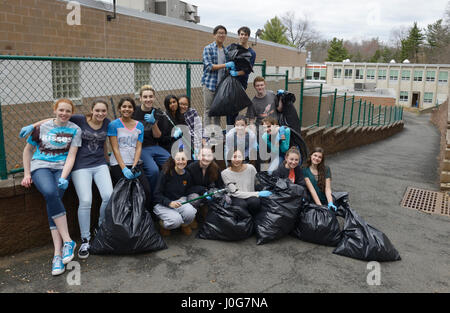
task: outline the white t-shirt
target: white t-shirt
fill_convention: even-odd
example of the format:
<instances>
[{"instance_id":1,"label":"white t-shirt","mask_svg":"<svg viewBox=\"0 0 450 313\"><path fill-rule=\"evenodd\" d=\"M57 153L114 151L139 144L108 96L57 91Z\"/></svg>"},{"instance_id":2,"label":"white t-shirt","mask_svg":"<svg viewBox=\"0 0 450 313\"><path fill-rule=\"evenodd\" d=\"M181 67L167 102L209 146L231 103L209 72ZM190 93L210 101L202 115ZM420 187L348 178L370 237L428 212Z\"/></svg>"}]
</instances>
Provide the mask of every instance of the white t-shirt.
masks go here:
<instances>
[{"instance_id":1,"label":"white t-shirt","mask_svg":"<svg viewBox=\"0 0 450 313\"><path fill-rule=\"evenodd\" d=\"M135 154L137 141L143 142L144 134L144 127L142 123L136 121L136 126L132 129L128 129L124 124L120 118L113 121L108 125L107 136L116 136L117 138L120 153L123 161L125 165L132 165L134 161ZM114 154L112 154L110 160L111 167L119 164Z\"/></svg>"}]
</instances>

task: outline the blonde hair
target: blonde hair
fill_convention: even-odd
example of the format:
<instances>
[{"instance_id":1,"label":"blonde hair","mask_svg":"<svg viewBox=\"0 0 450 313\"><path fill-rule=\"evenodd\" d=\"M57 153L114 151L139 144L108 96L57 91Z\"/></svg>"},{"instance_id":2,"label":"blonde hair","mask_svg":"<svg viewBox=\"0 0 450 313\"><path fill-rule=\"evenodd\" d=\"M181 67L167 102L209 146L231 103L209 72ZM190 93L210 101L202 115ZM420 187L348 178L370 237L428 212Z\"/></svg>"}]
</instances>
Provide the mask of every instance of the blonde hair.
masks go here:
<instances>
[{"instance_id":1,"label":"blonde hair","mask_svg":"<svg viewBox=\"0 0 450 313\"><path fill-rule=\"evenodd\" d=\"M57 109L60 103L67 103L71 105L72 109L72 115L75 111L75 106L73 102L69 99L65 98L60 98L62 99L59 99L54 103L53 108L54 110L58 110Z\"/></svg>"},{"instance_id":2,"label":"blonde hair","mask_svg":"<svg viewBox=\"0 0 450 313\"><path fill-rule=\"evenodd\" d=\"M140 96L142 96L143 92L148 90L152 91L155 96L156 92L154 88L152 87L154 86L148 85L143 85L140 89Z\"/></svg>"}]
</instances>

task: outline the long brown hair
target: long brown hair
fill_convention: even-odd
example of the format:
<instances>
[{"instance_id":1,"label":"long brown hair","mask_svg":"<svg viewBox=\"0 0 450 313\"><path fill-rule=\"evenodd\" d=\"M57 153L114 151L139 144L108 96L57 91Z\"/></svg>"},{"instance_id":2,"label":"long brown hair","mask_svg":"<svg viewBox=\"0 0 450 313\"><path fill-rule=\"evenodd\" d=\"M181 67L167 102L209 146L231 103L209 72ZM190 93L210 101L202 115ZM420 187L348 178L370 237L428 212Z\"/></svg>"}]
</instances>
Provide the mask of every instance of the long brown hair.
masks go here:
<instances>
[{"instance_id":1,"label":"long brown hair","mask_svg":"<svg viewBox=\"0 0 450 313\"><path fill-rule=\"evenodd\" d=\"M168 173L171 177L172 176L175 174L175 167L176 165L175 160L171 155L167 160L162 166L162 172L167 175ZM186 158L186 153L182 150L181 150L176 153L183 153Z\"/></svg>"},{"instance_id":2,"label":"long brown hair","mask_svg":"<svg viewBox=\"0 0 450 313\"><path fill-rule=\"evenodd\" d=\"M92 112L97 103L101 103L104 104L108 112L108 104L105 100L101 99L95 99L91 104L91 112L90 112L84 115L88 119L92 119L93 114Z\"/></svg>"},{"instance_id":3,"label":"long brown hair","mask_svg":"<svg viewBox=\"0 0 450 313\"><path fill-rule=\"evenodd\" d=\"M214 182L218 180L219 178L220 168L218 164L216 163L214 159L212 161L206 170L206 174L209 179L210 182ZM213 150L211 146L207 145L202 147L200 150L200 154L202 150L205 149L211 150L212 154L213 152Z\"/></svg>"},{"instance_id":4,"label":"long brown hair","mask_svg":"<svg viewBox=\"0 0 450 313\"><path fill-rule=\"evenodd\" d=\"M311 152L306 162L308 168L312 165L311 158L312 154L318 152L322 154L322 159L321 163L317 165L318 173L318 177L317 181L319 189L323 192L325 192L325 168L326 170L325 163L325 158L324 149L320 147L315 147Z\"/></svg>"}]
</instances>

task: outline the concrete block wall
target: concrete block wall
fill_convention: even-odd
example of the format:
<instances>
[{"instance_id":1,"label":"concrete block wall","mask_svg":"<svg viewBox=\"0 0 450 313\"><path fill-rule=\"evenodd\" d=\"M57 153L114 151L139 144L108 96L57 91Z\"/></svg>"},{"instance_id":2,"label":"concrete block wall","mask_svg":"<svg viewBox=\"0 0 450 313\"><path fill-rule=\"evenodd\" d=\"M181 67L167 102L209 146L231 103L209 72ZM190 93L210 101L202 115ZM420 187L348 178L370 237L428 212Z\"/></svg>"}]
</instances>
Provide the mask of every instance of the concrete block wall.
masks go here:
<instances>
[{"instance_id":1,"label":"concrete block wall","mask_svg":"<svg viewBox=\"0 0 450 313\"><path fill-rule=\"evenodd\" d=\"M0 182L0 229L0 256L13 254L30 248L42 246L51 242L51 238L48 223L44 199L34 186L28 189L21 187L22 174L16 174L15 176ZM403 129L403 120L387 126L341 127L326 128L322 127L307 129L302 129L302 135L310 149L316 146L320 146L324 148L327 154L331 154L348 149L382 140L399 132ZM77 216L78 198L71 182L64 196L63 201L66 207L69 230L72 237L77 239L80 235ZM91 213L91 229L93 229L98 221L98 212L101 202L100 197L94 183L93 190L93 203ZM223 166L224 162L218 162ZM449 165L450 172L450 160Z\"/></svg>"}]
</instances>

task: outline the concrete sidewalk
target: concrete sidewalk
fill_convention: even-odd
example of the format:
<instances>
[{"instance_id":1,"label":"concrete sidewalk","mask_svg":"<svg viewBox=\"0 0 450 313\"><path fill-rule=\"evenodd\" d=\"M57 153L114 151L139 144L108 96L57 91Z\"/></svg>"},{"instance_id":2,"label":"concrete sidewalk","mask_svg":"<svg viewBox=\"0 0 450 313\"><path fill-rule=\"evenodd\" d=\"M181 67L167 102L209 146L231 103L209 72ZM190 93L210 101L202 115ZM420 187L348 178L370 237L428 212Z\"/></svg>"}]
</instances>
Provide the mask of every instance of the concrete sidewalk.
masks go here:
<instances>
[{"instance_id":1,"label":"concrete sidewalk","mask_svg":"<svg viewBox=\"0 0 450 313\"><path fill-rule=\"evenodd\" d=\"M257 246L255 237L235 243L196 239L193 234L189 239L175 231L166 241L169 248L160 252L131 256L91 256L86 260L74 259L81 264L81 284L75 287L68 284L69 271L58 277L51 277L52 245L12 256L0 258L0 292L235 292L288 292L450 292L450 217L425 214L401 207L400 203L407 187L411 186L432 190L439 190L438 177L439 132L429 121L429 115L419 116L404 112L405 128L399 134L380 142L339 153L325 159L332 171L332 189L336 191L348 191L350 195L350 205L366 221L386 234L399 252L403 260L397 262L381 263L381 286L369 286L366 282L370 270L365 262L332 254L333 248L307 243L289 236L269 244Z\"/></svg>"}]
</instances>

